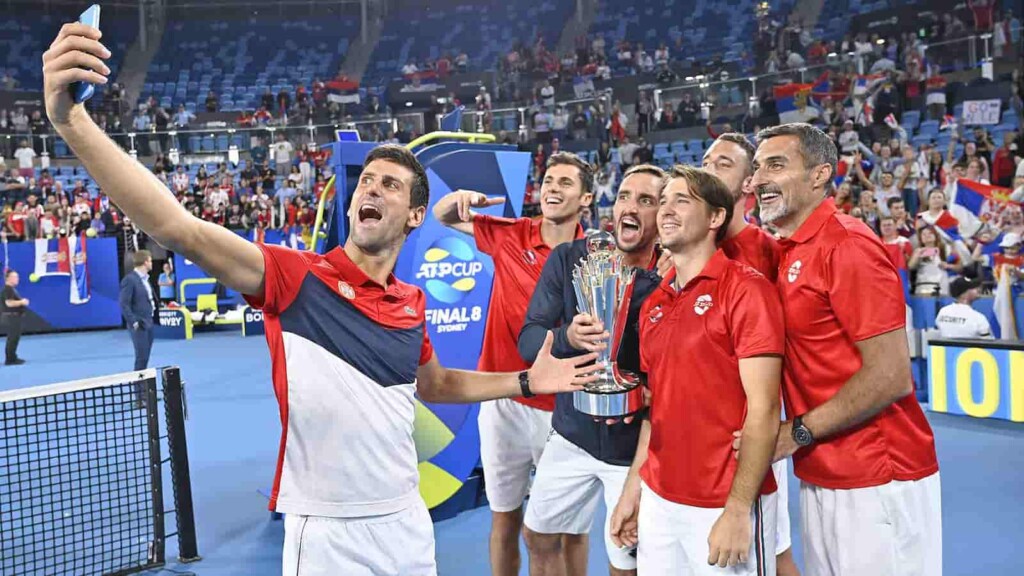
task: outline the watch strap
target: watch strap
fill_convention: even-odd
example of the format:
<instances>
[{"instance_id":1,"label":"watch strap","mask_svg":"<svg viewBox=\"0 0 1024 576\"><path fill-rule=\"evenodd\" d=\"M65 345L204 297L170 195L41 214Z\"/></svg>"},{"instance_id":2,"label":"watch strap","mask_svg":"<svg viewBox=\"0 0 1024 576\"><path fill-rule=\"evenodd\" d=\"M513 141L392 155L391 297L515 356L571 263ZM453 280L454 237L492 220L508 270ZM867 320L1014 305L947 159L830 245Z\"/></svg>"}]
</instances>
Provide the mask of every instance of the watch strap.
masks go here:
<instances>
[{"instance_id":1,"label":"watch strap","mask_svg":"<svg viewBox=\"0 0 1024 576\"><path fill-rule=\"evenodd\" d=\"M530 384L529 375L528 371L524 370L519 373L518 377L522 395L522 397L527 398L531 398L536 395L530 390Z\"/></svg>"}]
</instances>

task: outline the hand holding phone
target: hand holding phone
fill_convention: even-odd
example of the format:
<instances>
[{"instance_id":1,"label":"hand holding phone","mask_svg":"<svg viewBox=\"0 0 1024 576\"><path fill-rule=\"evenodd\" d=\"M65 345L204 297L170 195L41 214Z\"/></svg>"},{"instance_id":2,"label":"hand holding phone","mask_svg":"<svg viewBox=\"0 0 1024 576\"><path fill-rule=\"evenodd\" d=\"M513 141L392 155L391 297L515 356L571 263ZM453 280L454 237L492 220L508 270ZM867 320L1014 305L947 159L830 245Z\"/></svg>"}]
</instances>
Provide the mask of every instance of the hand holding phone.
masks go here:
<instances>
[{"instance_id":1,"label":"hand holding phone","mask_svg":"<svg viewBox=\"0 0 1024 576\"><path fill-rule=\"evenodd\" d=\"M95 92L95 88L93 84L88 82L74 82L71 86L72 95L75 103L82 103L91 98ZM79 22L94 28L98 29L100 20L100 6L95 4L86 9L80 16Z\"/></svg>"}]
</instances>

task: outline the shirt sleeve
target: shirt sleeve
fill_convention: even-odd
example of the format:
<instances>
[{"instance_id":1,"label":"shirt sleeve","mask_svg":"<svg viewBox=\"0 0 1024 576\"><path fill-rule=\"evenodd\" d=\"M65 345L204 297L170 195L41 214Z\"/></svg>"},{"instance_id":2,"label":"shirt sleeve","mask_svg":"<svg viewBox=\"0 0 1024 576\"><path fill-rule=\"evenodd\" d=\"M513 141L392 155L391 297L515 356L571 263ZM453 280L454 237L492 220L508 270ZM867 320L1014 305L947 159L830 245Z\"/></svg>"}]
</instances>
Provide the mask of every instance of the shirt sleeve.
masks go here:
<instances>
[{"instance_id":1,"label":"shirt sleeve","mask_svg":"<svg viewBox=\"0 0 1024 576\"><path fill-rule=\"evenodd\" d=\"M295 298L310 267L310 254L281 246L276 246L259 243L255 245L263 252L265 269L264 276L264 289L262 294L251 294L243 295L247 303L268 313L275 314L281 314Z\"/></svg>"},{"instance_id":2,"label":"shirt sleeve","mask_svg":"<svg viewBox=\"0 0 1024 576\"><path fill-rule=\"evenodd\" d=\"M477 249L486 254L493 255L499 246L514 234L518 221L514 219L492 216L481 214L476 214L473 219L473 231Z\"/></svg>"},{"instance_id":3,"label":"shirt sleeve","mask_svg":"<svg viewBox=\"0 0 1024 576\"><path fill-rule=\"evenodd\" d=\"M983 314L979 313L976 317L976 329L979 338L986 339L994 339L990 324L987 317Z\"/></svg>"},{"instance_id":4,"label":"shirt sleeve","mask_svg":"<svg viewBox=\"0 0 1024 576\"><path fill-rule=\"evenodd\" d=\"M858 342L904 327L906 323L906 306L902 284L899 275L879 241L860 236L851 236L836 245L828 259L825 283L833 312L844 330L853 341Z\"/></svg>"},{"instance_id":5,"label":"shirt sleeve","mask_svg":"<svg viewBox=\"0 0 1024 576\"><path fill-rule=\"evenodd\" d=\"M553 332L552 355L559 358L576 356L583 353L570 346L567 335L568 326L563 322L566 305L576 306L575 300L568 304L564 299L564 285L568 280L564 262L565 254L573 244L569 243L556 247L545 263L539 280L531 298L523 325L518 338L518 351L523 360L532 364L541 348L549 330Z\"/></svg>"},{"instance_id":6,"label":"shirt sleeve","mask_svg":"<svg viewBox=\"0 0 1024 576\"><path fill-rule=\"evenodd\" d=\"M729 298L729 327L736 356L740 359L763 355L783 355L785 347L785 338L783 312L777 289L762 275L751 270L738 271L738 281L732 288Z\"/></svg>"},{"instance_id":7,"label":"shirt sleeve","mask_svg":"<svg viewBox=\"0 0 1024 576\"><path fill-rule=\"evenodd\" d=\"M422 366L428 363L434 354L434 350L428 332L426 324L423 325L423 341L421 347L419 362L419 365Z\"/></svg>"}]
</instances>

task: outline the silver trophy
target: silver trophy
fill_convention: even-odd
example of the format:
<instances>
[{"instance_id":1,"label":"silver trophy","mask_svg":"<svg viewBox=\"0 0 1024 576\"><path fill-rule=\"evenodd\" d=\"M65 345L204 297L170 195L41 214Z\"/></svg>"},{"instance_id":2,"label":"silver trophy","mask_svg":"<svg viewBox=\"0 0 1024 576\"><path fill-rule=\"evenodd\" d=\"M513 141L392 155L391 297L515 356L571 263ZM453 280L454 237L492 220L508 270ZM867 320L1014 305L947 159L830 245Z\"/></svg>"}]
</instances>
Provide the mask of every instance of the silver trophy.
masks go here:
<instances>
[{"instance_id":1,"label":"silver trophy","mask_svg":"<svg viewBox=\"0 0 1024 576\"><path fill-rule=\"evenodd\" d=\"M589 415L603 417L619 417L638 412L642 407L642 393L640 376L635 373L619 370L617 359L620 341L627 321L635 271L632 267L623 265L621 255L617 253L614 236L606 232L598 232L587 238L587 254L576 266L573 273L573 284L578 305L578 311L596 317L610 334L610 342L598 356L599 379L584 386L583 390L574 392L574 406L576 410Z\"/></svg>"}]
</instances>

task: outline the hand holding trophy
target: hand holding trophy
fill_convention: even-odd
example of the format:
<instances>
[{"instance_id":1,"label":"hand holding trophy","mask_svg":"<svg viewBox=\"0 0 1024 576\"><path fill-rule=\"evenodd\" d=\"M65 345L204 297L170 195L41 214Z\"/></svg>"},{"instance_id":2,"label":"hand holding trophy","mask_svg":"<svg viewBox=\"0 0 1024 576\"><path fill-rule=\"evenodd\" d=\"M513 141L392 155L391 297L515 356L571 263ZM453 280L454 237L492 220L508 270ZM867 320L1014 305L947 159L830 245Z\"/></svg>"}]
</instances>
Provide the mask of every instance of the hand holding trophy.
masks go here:
<instances>
[{"instance_id":1,"label":"hand holding trophy","mask_svg":"<svg viewBox=\"0 0 1024 576\"><path fill-rule=\"evenodd\" d=\"M587 239L587 256L576 265L573 275L573 283L579 312L593 316L609 331L611 342L600 351L596 367L599 374L598 380L584 386L583 390L574 392L574 406L578 411L592 416L605 417L621 417L637 412L643 407L643 403L640 374L619 370L617 357L623 332L626 325L633 288L634 268L622 264L622 255L617 252L613 234L598 231Z\"/></svg>"}]
</instances>

